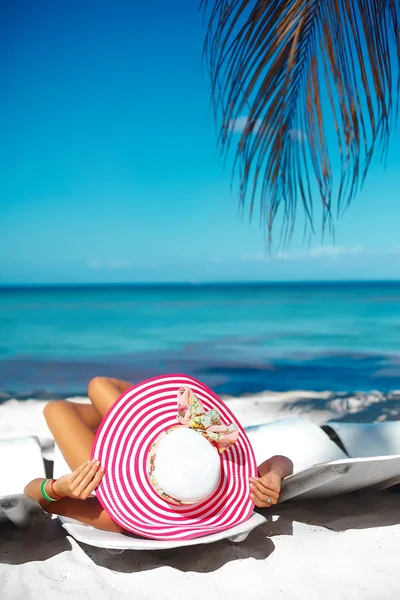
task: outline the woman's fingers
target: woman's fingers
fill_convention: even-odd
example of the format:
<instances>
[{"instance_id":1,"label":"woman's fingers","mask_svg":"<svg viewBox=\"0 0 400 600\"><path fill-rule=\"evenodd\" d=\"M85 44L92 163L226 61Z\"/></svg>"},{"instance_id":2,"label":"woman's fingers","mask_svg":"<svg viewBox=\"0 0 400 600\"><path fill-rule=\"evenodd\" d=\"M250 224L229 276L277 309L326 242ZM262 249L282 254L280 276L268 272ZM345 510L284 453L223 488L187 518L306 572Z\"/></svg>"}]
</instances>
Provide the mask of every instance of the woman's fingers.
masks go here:
<instances>
[{"instance_id":1,"label":"woman's fingers","mask_svg":"<svg viewBox=\"0 0 400 600\"><path fill-rule=\"evenodd\" d=\"M92 469L94 462L89 460L86 464L83 465L83 469L79 471L79 472L76 476L71 479L71 487L74 489L78 488L81 483Z\"/></svg>"},{"instance_id":2,"label":"woman's fingers","mask_svg":"<svg viewBox=\"0 0 400 600\"><path fill-rule=\"evenodd\" d=\"M270 489L261 483L259 479L251 479L250 482L250 487L252 491L255 495L261 499L265 498L266 501L268 498L277 497L277 495L275 491Z\"/></svg>"},{"instance_id":3,"label":"woman's fingers","mask_svg":"<svg viewBox=\"0 0 400 600\"><path fill-rule=\"evenodd\" d=\"M99 485L104 474L104 467L99 467L95 475L91 481L85 489L81 492L80 497L82 499L87 499L98 486Z\"/></svg>"},{"instance_id":4,"label":"woman's fingers","mask_svg":"<svg viewBox=\"0 0 400 600\"><path fill-rule=\"evenodd\" d=\"M86 473L83 471L85 474L83 478L82 478L77 486L76 491L78 498L81 494L87 487L91 482L100 468L100 464L99 461L94 461L89 464L90 469Z\"/></svg>"},{"instance_id":5,"label":"woman's fingers","mask_svg":"<svg viewBox=\"0 0 400 600\"><path fill-rule=\"evenodd\" d=\"M272 486L268 485L268 483L261 478L254 480L254 483L257 488L260 492L260 493L268 496L272 498L278 499L278 498L280 494L280 490L273 489Z\"/></svg>"},{"instance_id":6,"label":"woman's fingers","mask_svg":"<svg viewBox=\"0 0 400 600\"><path fill-rule=\"evenodd\" d=\"M96 476L101 468L99 461L88 461L83 467L83 468L76 476L71 482L71 497L76 498L84 499L88 496L83 496L83 492L90 486L95 479L96 481L90 491L96 488L100 480L104 471L100 472L99 477L98 475L97 479Z\"/></svg>"},{"instance_id":7,"label":"woman's fingers","mask_svg":"<svg viewBox=\"0 0 400 600\"><path fill-rule=\"evenodd\" d=\"M250 498L253 503L259 508L263 508L266 506L254 493L250 493Z\"/></svg>"},{"instance_id":8,"label":"woman's fingers","mask_svg":"<svg viewBox=\"0 0 400 600\"><path fill-rule=\"evenodd\" d=\"M269 507L277 503L279 496L279 492L268 487L266 483L259 479L251 479L250 482L251 493L250 496L253 502L260 508Z\"/></svg>"},{"instance_id":9,"label":"woman's fingers","mask_svg":"<svg viewBox=\"0 0 400 600\"><path fill-rule=\"evenodd\" d=\"M74 481L79 475L87 466L90 461L87 461L83 463L73 471L70 475L71 481Z\"/></svg>"},{"instance_id":10,"label":"woman's fingers","mask_svg":"<svg viewBox=\"0 0 400 600\"><path fill-rule=\"evenodd\" d=\"M250 493L251 500L260 508L268 508L272 506L273 505L277 504L277 499L271 497L263 494L261 494L257 491Z\"/></svg>"}]
</instances>

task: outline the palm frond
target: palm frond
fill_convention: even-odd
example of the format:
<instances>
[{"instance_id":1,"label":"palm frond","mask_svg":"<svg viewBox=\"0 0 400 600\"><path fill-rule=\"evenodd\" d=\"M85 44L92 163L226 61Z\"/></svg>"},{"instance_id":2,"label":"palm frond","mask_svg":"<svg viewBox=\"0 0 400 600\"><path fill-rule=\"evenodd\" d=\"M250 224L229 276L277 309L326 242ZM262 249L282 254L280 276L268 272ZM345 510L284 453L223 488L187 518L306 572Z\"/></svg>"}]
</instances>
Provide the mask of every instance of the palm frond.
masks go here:
<instances>
[{"instance_id":1,"label":"palm frond","mask_svg":"<svg viewBox=\"0 0 400 600\"><path fill-rule=\"evenodd\" d=\"M368 170L375 150L380 148L384 160L398 108L400 44L399 30L400 16L400 0L202 0L202 5L209 20L204 49L211 76L213 100L217 118L222 121L219 138L222 153L228 153L239 122L243 123L243 114L246 118L237 147L233 170L239 174L241 206L249 199L250 216L253 212L257 190L261 198L261 218L270 236L279 208L283 208L285 242L292 234L299 201L303 206L308 224L313 226L313 182L317 184L318 194L322 202L323 226L332 222L334 197L337 214L341 213L353 199ZM332 164L336 167L337 155L340 159L340 177L334 181Z\"/></svg>"}]
</instances>

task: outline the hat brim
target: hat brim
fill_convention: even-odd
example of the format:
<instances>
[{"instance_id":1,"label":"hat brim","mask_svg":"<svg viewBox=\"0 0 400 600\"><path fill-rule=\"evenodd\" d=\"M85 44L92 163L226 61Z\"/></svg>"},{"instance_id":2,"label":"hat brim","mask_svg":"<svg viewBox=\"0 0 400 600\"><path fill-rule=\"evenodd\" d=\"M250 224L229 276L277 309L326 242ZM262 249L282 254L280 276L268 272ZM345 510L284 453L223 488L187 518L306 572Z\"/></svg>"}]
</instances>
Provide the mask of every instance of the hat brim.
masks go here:
<instances>
[{"instance_id":1,"label":"hat brim","mask_svg":"<svg viewBox=\"0 0 400 600\"><path fill-rule=\"evenodd\" d=\"M251 516L254 506L250 499L249 478L257 476L257 466L252 448L245 432L225 403L208 387L186 375L168 375L147 380L125 392L110 409L98 429L92 451L92 458L98 459L106 471L96 494L103 507L115 522L128 531L147 538L165 540L187 540L226 530L245 521ZM166 428L177 425L177 392L181 386L189 386L202 402L206 410L217 409L224 423L235 423L240 431L237 442L221 454L221 481L215 493L202 503L180 506L169 504L158 495L149 481L147 470L147 458L150 446Z\"/></svg>"}]
</instances>

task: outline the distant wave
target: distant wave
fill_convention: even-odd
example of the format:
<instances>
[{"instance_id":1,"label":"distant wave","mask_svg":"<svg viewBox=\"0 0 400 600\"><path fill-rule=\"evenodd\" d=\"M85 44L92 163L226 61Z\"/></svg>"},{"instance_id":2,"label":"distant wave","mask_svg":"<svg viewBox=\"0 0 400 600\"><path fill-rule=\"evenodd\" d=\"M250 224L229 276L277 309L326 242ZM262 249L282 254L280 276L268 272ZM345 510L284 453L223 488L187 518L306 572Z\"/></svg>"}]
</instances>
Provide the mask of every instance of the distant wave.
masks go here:
<instances>
[{"instance_id":1,"label":"distant wave","mask_svg":"<svg viewBox=\"0 0 400 600\"><path fill-rule=\"evenodd\" d=\"M281 391L304 389L319 391L349 392L375 390L386 392L400 388L400 355L373 354L354 352L305 352L282 357L272 357L256 360L252 357L243 356L227 359L219 359L210 352L210 356L198 355L181 351L151 352L140 355L115 356L92 360L42 360L25 358L4 360L0 362L0 389L7 391L6 398L10 393L22 397L31 397L35 395L42 397L43 393L66 395L86 393L87 383L92 377L100 375L111 376L136 382L161 373L182 372L195 376L209 385L219 394L238 395L261 392L266 390Z\"/></svg>"}]
</instances>

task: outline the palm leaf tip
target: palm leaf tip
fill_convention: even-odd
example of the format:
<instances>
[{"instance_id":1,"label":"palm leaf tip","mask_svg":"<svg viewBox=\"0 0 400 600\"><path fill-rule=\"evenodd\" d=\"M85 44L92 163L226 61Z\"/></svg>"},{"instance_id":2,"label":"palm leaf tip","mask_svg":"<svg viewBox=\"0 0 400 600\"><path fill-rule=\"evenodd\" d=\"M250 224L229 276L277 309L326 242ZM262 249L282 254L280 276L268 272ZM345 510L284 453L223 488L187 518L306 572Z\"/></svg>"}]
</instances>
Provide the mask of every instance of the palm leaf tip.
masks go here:
<instances>
[{"instance_id":1,"label":"palm leaf tip","mask_svg":"<svg viewBox=\"0 0 400 600\"><path fill-rule=\"evenodd\" d=\"M354 198L366 175L375 151L379 148L383 160L398 112L400 44L399 30L400 0L273 0L202 0L201 4L208 19L204 53L210 72L213 103L217 119L222 122L219 140L222 153L228 154L235 136L239 136L235 153L234 170L239 176L240 201L243 205L248 201L251 213L258 193L261 201L261 217L270 237L279 210L283 209L284 236L286 240L292 235L299 202L305 211L306 223L312 226L314 195L318 195L322 204L323 224L332 223L333 206L339 215ZM340 173L337 178L333 178L333 171Z\"/></svg>"}]
</instances>

